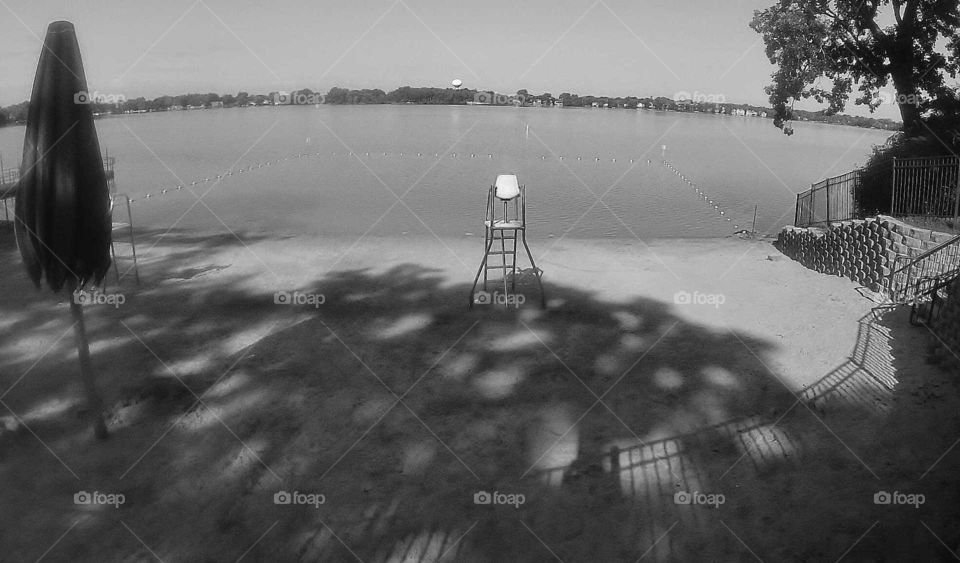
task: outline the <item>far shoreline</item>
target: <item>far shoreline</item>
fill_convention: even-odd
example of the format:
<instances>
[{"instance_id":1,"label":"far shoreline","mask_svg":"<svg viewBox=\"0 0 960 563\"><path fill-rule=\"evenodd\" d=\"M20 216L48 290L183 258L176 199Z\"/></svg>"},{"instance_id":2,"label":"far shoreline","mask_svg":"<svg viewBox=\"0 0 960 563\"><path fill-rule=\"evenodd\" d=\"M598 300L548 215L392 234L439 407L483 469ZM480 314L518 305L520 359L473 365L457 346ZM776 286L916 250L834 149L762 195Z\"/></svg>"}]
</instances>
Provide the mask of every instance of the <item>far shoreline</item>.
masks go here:
<instances>
[{"instance_id":1,"label":"far shoreline","mask_svg":"<svg viewBox=\"0 0 960 563\"><path fill-rule=\"evenodd\" d=\"M756 115L732 115L728 114L692 111L680 111L652 108L600 107L552 107L514 106L498 104L436 104L405 102L390 102L392 103L322 104L312 105L304 104L232 106L228 107L195 108L176 110L148 110L125 113L94 113L94 120L119 118L171 113L183 113L204 111L275 109L285 107L294 107L320 109L316 106L345 107L468 107L502 108L514 111L525 110L548 111L604 111L615 110L658 114L689 115L711 117L747 119L759 119L771 123L773 118ZM886 132L892 135L899 133L900 129L888 129L881 127L872 127L805 119L792 121L794 128L802 127L806 124L826 125L853 129ZM25 121L0 125L0 131L17 127L25 127Z\"/></svg>"}]
</instances>

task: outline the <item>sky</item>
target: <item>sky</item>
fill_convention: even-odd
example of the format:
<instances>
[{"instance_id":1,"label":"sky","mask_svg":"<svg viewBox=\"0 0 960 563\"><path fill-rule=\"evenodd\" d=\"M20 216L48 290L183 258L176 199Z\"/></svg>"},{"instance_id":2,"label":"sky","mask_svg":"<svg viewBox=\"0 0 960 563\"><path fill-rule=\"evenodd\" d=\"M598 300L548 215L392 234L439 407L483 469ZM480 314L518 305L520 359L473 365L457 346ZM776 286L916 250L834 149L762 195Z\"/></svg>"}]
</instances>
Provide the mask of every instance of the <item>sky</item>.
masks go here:
<instances>
[{"instance_id":1,"label":"sky","mask_svg":"<svg viewBox=\"0 0 960 563\"><path fill-rule=\"evenodd\" d=\"M511 93L518 91L624 96L674 96L680 92L738 103L768 105L764 88L773 69L765 55L762 40L748 25L755 10L767 7L776 0L529 0L518 2L504 0L361 0L355 1L279 0L275 2L240 0L90 1L0 0L0 106L28 99L46 26L53 21L67 19L76 25L90 91L105 95L157 97L192 92L257 93L304 88L325 92L332 87L393 89L402 85L443 87L457 77L469 88ZM895 106L883 106L875 116L899 119ZM865 115L866 111L850 103L845 113ZM805 109L817 109L816 105L797 104Z\"/></svg>"}]
</instances>

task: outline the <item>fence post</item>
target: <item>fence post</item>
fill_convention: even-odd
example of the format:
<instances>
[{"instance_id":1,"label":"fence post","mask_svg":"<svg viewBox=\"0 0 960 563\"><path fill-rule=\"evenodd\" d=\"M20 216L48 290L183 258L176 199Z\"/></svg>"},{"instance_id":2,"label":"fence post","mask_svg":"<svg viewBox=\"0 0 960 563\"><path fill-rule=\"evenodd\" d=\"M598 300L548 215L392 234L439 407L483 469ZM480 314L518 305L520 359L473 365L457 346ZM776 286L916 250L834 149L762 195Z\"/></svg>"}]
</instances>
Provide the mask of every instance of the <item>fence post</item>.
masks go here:
<instances>
[{"instance_id":1,"label":"fence post","mask_svg":"<svg viewBox=\"0 0 960 563\"><path fill-rule=\"evenodd\" d=\"M826 194L826 223L829 227L830 219L830 209L831 205L830 190L830 182L828 177L825 188Z\"/></svg>"},{"instance_id":2,"label":"fence post","mask_svg":"<svg viewBox=\"0 0 960 563\"><path fill-rule=\"evenodd\" d=\"M800 213L800 202L802 194L798 193L797 196L797 200L795 214L795 221L794 226L799 227Z\"/></svg>"},{"instance_id":3,"label":"fence post","mask_svg":"<svg viewBox=\"0 0 960 563\"><path fill-rule=\"evenodd\" d=\"M956 188L954 207L954 229L958 228L960 221L960 159L954 158L957 171Z\"/></svg>"},{"instance_id":4,"label":"fence post","mask_svg":"<svg viewBox=\"0 0 960 563\"><path fill-rule=\"evenodd\" d=\"M897 185L896 181L897 171L897 158L893 157L892 161L891 182L891 191L890 210L889 212L891 216L896 216L895 206Z\"/></svg>"},{"instance_id":5,"label":"fence post","mask_svg":"<svg viewBox=\"0 0 960 563\"><path fill-rule=\"evenodd\" d=\"M811 185L810 196L808 203L808 216L806 224L809 227L813 222L815 216L814 212L815 202L815 189Z\"/></svg>"}]
</instances>

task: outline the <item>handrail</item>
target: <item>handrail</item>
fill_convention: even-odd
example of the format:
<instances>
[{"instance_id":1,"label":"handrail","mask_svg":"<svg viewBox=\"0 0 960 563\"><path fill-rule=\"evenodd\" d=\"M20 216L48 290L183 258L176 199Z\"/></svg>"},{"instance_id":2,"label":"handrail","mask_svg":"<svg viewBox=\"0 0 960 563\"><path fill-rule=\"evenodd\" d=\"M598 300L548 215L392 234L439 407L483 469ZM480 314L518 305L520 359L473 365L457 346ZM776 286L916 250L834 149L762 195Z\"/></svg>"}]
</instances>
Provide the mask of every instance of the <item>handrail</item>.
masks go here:
<instances>
[{"instance_id":1,"label":"handrail","mask_svg":"<svg viewBox=\"0 0 960 563\"><path fill-rule=\"evenodd\" d=\"M909 258L907 255L898 255L895 260L895 267L892 273L897 273L924 259L948 246L958 243L960 240L960 234L951 239L931 249L926 251L915 257L911 258L910 257L911 263L906 265L902 268L896 270L896 263L905 258Z\"/></svg>"},{"instance_id":2,"label":"handrail","mask_svg":"<svg viewBox=\"0 0 960 563\"><path fill-rule=\"evenodd\" d=\"M928 287L920 294L923 295L931 294L938 291L951 284L959 278L960 278L960 267L959 267L945 273L940 276L931 277L925 277L918 280L918 286L925 281L931 282L936 281L934 285ZM937 281L938 277L944 278Z\"/></svg>"},{"instance_id":3,"label":"handrail","mask_svg":"<svg viewBox=\"0 0 960 563\"><path fill-rule=\"evenodd\" d=\"M944 270L931 275L922 271L917 273L917 281L913 281L913 274L918 265L927 261L932 257L949 248L955 248L960 249L960 234L913 258L902 255L897 256L894 261L893 267L888 277L888 285L892 300L900 302L907 302L933 290L927 289L921 289L923 280L942 280L955 275L960 269L960 253L955 256L952 264L948 265ZM895 285L898 277L905 272L907 277L898 289ZM905 259L910 261L902 266L897 266Z\"/></svg>"}]
</instances>

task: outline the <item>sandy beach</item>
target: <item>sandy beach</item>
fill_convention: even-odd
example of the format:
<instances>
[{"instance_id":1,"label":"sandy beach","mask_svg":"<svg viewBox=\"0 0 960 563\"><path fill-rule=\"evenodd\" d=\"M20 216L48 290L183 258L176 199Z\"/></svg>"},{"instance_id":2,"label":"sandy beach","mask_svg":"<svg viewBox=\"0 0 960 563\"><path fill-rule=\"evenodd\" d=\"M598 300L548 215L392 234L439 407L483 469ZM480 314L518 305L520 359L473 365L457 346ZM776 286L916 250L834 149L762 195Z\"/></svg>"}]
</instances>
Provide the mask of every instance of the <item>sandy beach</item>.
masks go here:
<instances>
[{"instance_id":1,"label":"sandy beach","mask_svg":"<svg viewBox=\"0 0 960 563\"><path fill-rule=\"evenodd\" d=\"M0 332L0 464L1 542L10 560L144 560L154 556L165 561L542 561L743 560L758 552L766 560L867 560L933 560L946 552L932 532L953 550L960 540L954 516L958 493L949 483L960 462L953 449L959 425L955 378L928 353L932 336L907 324L905 310L874 314L875 303L846 278L823 276L785 258L766 240L530 240L546 288L546 310L529 276L518 281L522 306L468 305L483 237L334 239L184 232L140 233L142 285L108 279L106 294L124 298L85 308L99 390L106 399L111 439L97 443L85 421L66 297L34 290L22 270L10 228L0 229ZM875 505L878 490L925 493L921 507ZM123 495L120 505L74 504L78 491ZM300 303L276 304L277 292L300 296ZM291 504L275 504L275 494L290 492Z\"/></svg>"}]
</instances>

